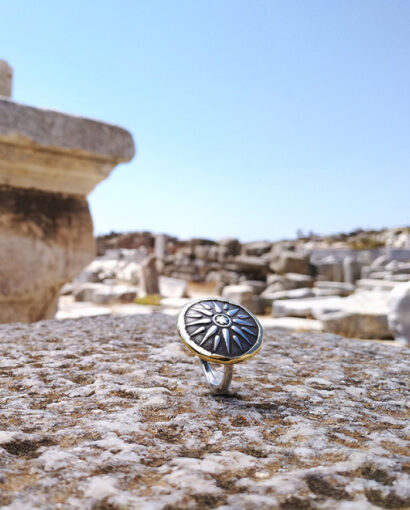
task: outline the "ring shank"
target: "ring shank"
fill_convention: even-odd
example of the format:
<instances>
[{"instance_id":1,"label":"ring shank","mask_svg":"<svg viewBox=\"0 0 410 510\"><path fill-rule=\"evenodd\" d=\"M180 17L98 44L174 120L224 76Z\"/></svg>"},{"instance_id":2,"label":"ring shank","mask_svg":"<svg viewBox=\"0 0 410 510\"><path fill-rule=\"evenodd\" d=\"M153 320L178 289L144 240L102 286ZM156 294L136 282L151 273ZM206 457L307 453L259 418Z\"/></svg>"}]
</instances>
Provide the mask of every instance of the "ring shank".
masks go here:
<instances>
[{"instance_id":1,"label":"ring shank","mask_svg":"<svg viewBox=\"0 0 410 510\"><path fill-rule=\"evenodd\" d=\"M218 394L227 394L232 379L233 371L233 365L223 365L223 372L218 373L213 370L209 362L202 359L200 359L202 368L206 378L207 382L213 393Z\"/></svg>"}]
</instances>

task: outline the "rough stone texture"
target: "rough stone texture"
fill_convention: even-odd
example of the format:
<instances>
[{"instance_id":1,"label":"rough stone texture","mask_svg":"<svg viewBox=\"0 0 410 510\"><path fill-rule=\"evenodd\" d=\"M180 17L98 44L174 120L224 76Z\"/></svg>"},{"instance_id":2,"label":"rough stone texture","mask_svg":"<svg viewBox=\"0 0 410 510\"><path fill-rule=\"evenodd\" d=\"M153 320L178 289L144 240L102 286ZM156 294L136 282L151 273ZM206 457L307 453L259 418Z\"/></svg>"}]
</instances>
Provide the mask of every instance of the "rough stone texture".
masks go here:
<instances>
[{"instance_id":1,"label":"rough stone texture","mask_svg":"<svg viewBox=\"0 0 410 510\"><path fill-rule=\"evenodd\" d=\"M5 60L0 59L0 96L11 97L12 93L12 86L13 70Z\"/></svg>"},{"instance_id":2,"label":"rough stone texture","mask_svg":"<svg viewBox=\"0 0 410 510\"><path fill-rule=\"evenodd\" d=\"M66 282L71 280L95 255L95 248L92 233L92 223L86 198L78 196L65 196L58 194L0 186L0 322L10 322L15 321L28 322L53 317L56 309L56 302L60 288Z\"/></svg>"},{"instance_id":3,"label":"rough stone texture","mask_svg":"<svg viewBox=\"0 0 410 510\"><path fill-rule=\"evenodd\" d=\"M198 363L177 338L174 319L159 315L118 318L105 317L0 327L0 362L2 381L0 388L0 444L1 487L0 504L4 510L42 509L171 510L218 508L240 510L313 510L328 509L357 510L409 508L410 491L406 404L409 357L406 348L344 339L328 334L286 334L273 330L265 331L265 342L260 355L235 368L232 397L210 396Z\"/></svg>"},{"instance_id":4,"label":"rough stone texture","mask_svg":"<svg viewBox=\"0 0 410 510\"><path fill-rule=\"evenodd\" d=\"M119 163L129 161L134 156L134 142L129 132L119 127L89 119L15 103L4 98L0 98L0 183L22 188L33 188L47 191L87 195L102 180L108 176L114 166Z\"/></svg>"}]
</instances>

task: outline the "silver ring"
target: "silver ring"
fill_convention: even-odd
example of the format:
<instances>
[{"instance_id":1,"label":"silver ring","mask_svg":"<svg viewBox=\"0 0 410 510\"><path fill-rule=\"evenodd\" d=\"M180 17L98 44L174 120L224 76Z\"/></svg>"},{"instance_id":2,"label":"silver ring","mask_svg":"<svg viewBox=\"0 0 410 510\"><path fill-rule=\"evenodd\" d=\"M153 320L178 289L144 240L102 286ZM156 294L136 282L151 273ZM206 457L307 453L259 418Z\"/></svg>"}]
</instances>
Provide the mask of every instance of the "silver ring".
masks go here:
<instances>
[{"instance_id":1,"label":"silver ring","mask_svg":"<svg viewBox=\"0 0 410 510\"><path fill-rule=\"evenodd\" d=\"M240 363L255 355L261 348L263 336L262 326L254 315L242 306L232 302L218 298L203 298L187 304L181 311L178 318L177 326L180 337L184 344L199 357L208 385L214 393L220 394L227 393L232 379L233 371L233 364ZM223 372L218 372L213 369L210 363L222 364L224 367Z\"/></svg>"}]
</instances>

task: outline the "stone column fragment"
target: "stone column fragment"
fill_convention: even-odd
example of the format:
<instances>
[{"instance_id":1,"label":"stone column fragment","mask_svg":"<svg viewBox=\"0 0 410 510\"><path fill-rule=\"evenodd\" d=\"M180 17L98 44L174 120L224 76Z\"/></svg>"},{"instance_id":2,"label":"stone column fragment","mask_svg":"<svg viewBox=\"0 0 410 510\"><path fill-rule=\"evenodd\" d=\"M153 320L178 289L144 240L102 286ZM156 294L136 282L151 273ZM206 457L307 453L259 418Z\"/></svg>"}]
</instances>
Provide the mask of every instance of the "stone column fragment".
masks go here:
<instances>
[{"instance_id":1,"label":"stone column fragment","mask_svg":"<svg viewBox=\"0 0 410 510\"><path fill-rule=\"evenodd\" d=\"M61 286L82 270L95 256L92 222L86 197L100 181L106 178L117 164L131 160L134 154L134 142L129 132L119 127L97 121L19 104L0 96L0 322L29 322L53 317Z\"/></svg>"}]
</instances>

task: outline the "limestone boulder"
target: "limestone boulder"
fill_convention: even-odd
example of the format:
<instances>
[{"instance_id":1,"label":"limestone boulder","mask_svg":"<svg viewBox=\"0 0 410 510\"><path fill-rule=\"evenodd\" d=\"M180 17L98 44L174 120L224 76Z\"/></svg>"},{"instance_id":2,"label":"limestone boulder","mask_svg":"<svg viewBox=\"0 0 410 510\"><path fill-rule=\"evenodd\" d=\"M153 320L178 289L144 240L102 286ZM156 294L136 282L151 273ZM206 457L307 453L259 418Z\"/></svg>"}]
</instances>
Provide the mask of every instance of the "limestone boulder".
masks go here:
<instances>
[{"instance_id":1,"label":"limestone boulder","mask_svg":"<svg viewBox=\"0 0 410 510\"><path fill-rule=\"evenodd\" d=\"M408 349L373 342L349 340L331 334L287 332L266 328L261 354L235 367L230 396L212 396L207 388L198 359L183 346L176 333L175 318L158 313L144 316L82 318L77 320L45 321L31 325L0 325L0 358L2 363L0 449L1 471L1 505L4 510L41 509L81 510L112 509L169 510L173 509L276 510L361 510L410 508L407 440L409 391L405 381L410 361Z\"/></svg>"}]
</instances>

